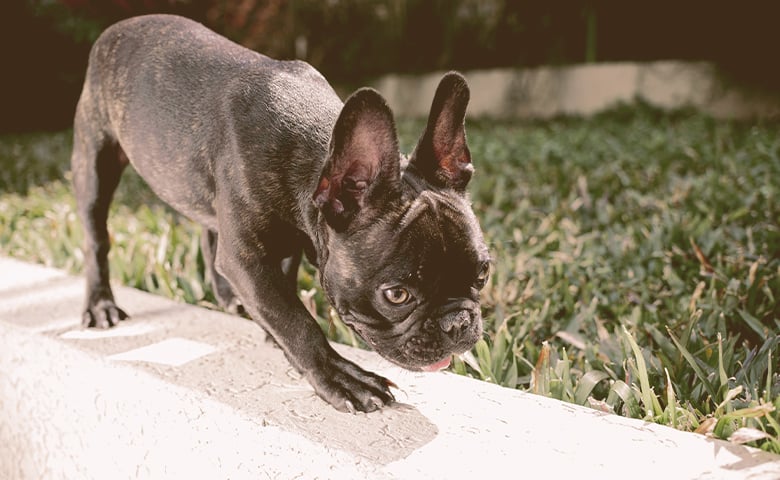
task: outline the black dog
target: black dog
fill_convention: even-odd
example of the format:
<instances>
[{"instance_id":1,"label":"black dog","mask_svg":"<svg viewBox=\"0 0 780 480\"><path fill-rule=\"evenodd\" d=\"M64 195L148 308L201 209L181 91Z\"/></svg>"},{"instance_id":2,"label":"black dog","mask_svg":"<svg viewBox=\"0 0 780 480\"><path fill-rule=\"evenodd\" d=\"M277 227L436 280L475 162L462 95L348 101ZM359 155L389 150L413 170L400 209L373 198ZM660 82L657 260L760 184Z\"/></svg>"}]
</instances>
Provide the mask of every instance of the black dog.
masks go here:
<instances>
[{"instance_id":1,"label":"black dog","mask_svg":"<svg viewBox=\"0 0 780 480\"><path fill-rule=\"evenodd\" d=\"M400 155L392 112L374 89L359 89L343 104L320 73L302 61L276 61L232 43L191 20L169 15L151 15L124 20L106 30L92 48L86 80L75 117L72 171L79 212L84 223L87 297L83 319L85 326L107 328L128 316L115 304L109 284L107 216L111 198L125 166L130 162L156 193L173 207L204 226L203 249L220 304L227 309L242 306L273 338L321 397L341 411L372 411L393 401L389 380L366 371L336 354L296 294L296 276L302 253L319 269L323 288L341 318L386 359L411 370L446 368L452 354L467 351L482 334L478 294L488 275L488 253L464 189L473 173L463 122L470 93L462 75L447 73L436 91L426 129L409 160Z\"/></svg>"}]
</instances>

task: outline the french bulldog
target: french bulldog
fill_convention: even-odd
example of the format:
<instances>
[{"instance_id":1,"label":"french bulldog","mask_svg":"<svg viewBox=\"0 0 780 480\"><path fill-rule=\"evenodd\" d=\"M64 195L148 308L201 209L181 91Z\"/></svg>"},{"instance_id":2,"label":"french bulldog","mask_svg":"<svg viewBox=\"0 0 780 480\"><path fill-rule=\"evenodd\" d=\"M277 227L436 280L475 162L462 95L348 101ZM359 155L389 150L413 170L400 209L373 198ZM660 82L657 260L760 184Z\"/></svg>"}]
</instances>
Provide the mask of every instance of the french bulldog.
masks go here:
<instances>
[{"instance_id":1,"label":"french bulldog","mask_svg":"<svg viewBox=\"0 0 780 480\"><path fill-rule=\"evenodd\" d=\"M393 114L382 96L370 87L357 90L343 103L321 74L304 61L276 61L229 41L192 20L170 15L149 15L124 20L108 28L94 43L75 116L72 168L74 190L85 233L86 306L83 315L84 327L108 328L129 317L115 302L109 282L107 214L122 172L129 162L160 198L203 227L202 249L220 306L233 310L241 308L266 331L321 397L340 411L375 411L393 402L392 382L337 355L296 293L296 276L303 253L318 270L322 287L339 317L383 357L404 368L417 371L446 368L452 355L468 351L483 334L478 293L488 280L489 255L466 191L473 169L463 123L470 93L462 75L448 72L438 85L424 132L410 157L400 155Z\"/></svg>"}]
</instances>

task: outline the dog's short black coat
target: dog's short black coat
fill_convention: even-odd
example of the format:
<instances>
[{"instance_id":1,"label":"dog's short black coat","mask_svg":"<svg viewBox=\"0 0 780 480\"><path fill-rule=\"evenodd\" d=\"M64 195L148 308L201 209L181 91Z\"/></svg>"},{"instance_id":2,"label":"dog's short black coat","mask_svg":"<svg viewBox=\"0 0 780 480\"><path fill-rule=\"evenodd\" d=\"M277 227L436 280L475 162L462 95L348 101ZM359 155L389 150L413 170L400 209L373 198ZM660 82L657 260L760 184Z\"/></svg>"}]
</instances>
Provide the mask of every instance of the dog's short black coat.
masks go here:
<instances>
[{"instance_id":1,"label":"dog's short black coat","mask_svg":"<svg viewBox=\"0 0 780 480\"><path fill-rule=\"evenodd\" d=\"M125 166L130 163L162 200L203 226L203 251L220 305L231 310L244 309L281 347L292 364L302 372L320 396L341 411L372 411L393 401L389 380L364 370L336 354L296 294L296 275L303 252L319 270L324 291L342 320L387 359L412 370L445 366L450 355L468 350L482 334L478 294L488 275L488 253L465 191L473 170L463 124L470 90L457 72L445 75L437 89L426 128L410 158L400 155L392 113L383 98L373 89L360 89L342 103L323 76L303 61L276 61L232 43L193 21L171 15L150 15L125 20L107 29L92 47L86 79L75 116L72 167L74 188L85 231L86 306L83 317L85 326L107 328L128 317L114 302L109 282L107 217L110 201Z\"/></svg>"}]
</instances>

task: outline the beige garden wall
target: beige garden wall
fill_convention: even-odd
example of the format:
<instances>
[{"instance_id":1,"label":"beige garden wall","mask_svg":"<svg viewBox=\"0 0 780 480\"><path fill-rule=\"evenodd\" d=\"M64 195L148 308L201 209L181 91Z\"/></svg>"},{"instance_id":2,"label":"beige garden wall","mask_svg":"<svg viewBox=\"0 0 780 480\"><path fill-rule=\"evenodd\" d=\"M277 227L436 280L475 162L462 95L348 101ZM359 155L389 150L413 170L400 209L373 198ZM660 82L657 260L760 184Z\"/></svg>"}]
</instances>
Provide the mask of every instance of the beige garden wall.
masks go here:
<instances>
[{"instance_id":1,"label":"beige garden wall","mask_svg":"<svg viewBox=\"0 0 780 480\"><path fill-rule=\"evenodd\" d=\"M658 61L649 63L618 63L525 69L500 69L464 72L471 86L472 97L468 112L471 117L506 118L547 118L562 114L579 115L592 115L623 102L631 102L639 99L652 105L667 109L694 107L719 118L780 117L780 95L751 90L724 79L713 65L705 62ZM382 93L398 116L426 116L436 87L444 71L422 75L390 75L379 79L371 85Z\"/></svg>"}]
</instances>

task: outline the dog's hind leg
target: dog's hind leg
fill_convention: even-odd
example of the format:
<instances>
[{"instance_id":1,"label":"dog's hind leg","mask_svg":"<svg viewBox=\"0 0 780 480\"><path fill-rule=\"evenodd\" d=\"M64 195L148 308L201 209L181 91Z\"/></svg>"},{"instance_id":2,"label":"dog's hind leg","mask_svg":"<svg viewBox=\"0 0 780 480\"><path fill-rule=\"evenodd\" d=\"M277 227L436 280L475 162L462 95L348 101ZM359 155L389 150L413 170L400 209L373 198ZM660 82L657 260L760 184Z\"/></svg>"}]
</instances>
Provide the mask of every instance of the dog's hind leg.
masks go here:
<instances>
[{"instance_id":1,"label":"dog's hind leg","mask_svg":"<svg viewBox=\"0 0 780 480\"><path fill-rule=\"evenodd\" d=\"M78 211L83 225L84 237L84 244L83 248L86 278L86 303L81 322L86 327L108 328L127 318L127 314L116 306L109 281L108 253L110 248L110 242L107 226L109 206L123 171L128 162L126 156L115 140L103 132L100 125L95 125L94 117L86 115L81 108L77 113L74 125L74 141L71 163L74 188Z\"/></svg>"},{"instance_id":2,"label":"dog's hind leg","mask_svg":"<svg viewBox=\"0 0 780 480\"><path fill-rule=\"evenodd\" d=\"M298 272L303 253L303 250L298 250L292 255L282 260L282 270L287 283L293 292L297 292L297 288Z\"/></svg>"},{"instance_id":3,"label":"dog's hind leg","mask_svg":"<svg viewBox=\"0 0 780 480\"><path fill-rule=\"evenodd\" d=\"M231 313L243 315L244 311L240 301L233 292L229 283L216 269L214 264L215 260L218 238L218 233L204 226L201 238L201 245L207 276L210 279L215 296L220 307Z\"/></svg>"}]
</instances>

